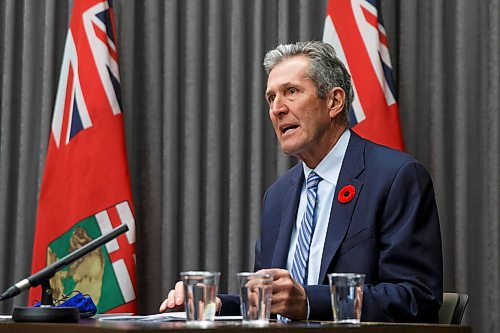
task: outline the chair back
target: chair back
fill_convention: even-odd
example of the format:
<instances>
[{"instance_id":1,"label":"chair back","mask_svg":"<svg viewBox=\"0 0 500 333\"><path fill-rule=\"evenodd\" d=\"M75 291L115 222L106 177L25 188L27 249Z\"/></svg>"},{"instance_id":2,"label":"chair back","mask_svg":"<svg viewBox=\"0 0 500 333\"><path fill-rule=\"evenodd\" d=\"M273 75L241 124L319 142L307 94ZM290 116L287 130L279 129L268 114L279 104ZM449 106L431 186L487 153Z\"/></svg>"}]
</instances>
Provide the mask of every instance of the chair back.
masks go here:
<instances>
[{"instance_id":1,"label":"chair back","mask_svg":"<svg viewBox=\"0 0 500 333\"><path fill-rule=\"evenodd\" d=\"M468 302L468 295L459 293L443 293L443 303L439 312L439 324L453 324L460 325Z\"/></svg>"}]
</instances>

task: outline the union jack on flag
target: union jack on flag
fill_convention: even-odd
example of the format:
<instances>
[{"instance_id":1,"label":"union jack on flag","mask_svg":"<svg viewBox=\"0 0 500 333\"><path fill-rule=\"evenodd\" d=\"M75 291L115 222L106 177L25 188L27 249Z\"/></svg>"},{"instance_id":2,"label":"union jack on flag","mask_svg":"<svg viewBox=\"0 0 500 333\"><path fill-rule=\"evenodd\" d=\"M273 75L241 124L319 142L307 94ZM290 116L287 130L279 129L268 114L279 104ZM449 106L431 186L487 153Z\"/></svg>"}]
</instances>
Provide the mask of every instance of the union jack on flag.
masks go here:
<instances>
[{"instance_id":1,"label":"union jack on flag","mask_svg":"<svg viewBox=\"0 0 500 333\"><path fill-rule=\"evenodd\" d=\"M327 14L325 22L323 40L334 46L338 56L346 66L352 77L354 92L354 99L349 115L350 126L360 135L378 143L398 149L403 151L403 144L399 120L398 106L395 95L395 87L386 34L382 19L379 0L329 0L327 8Z\"/></svg>"},{"instance_id":2,"label":"union jack on flag","mask_svg":"<svg viewBox=\"0 0 500 333\"><path fill-rule=\"evenodd\" d=\"M135 226L134 209L126 154L123 115L121 105L119 68L111 0L74 0L66 41L55 103L47 154L37 210L37 220L33 252L32 272L35 273L122 223L127 223L129 231L58 272L50 281L54 297L61 298L75 290L90 295L97 306L97 312L136 312L137 303L135 262ZM40 288L31 288L30 293L30 304L40 297Z\"/></svg>"},{"instance_id":3,"label":"union jack on flag","mask_svg":"<svg viewBox=\"0 0 500 333\"><path fill-rule=\"evenodd\" d=\"M118 54L115 42L114 26L111 1L101 1L90 6L75 6L74 14L78 15L79 19L71 21L69 30L67 35L52 123L52 132L58 148L62 142L66 144L79 132L92 126L92 119L89 114L87 105L89 100L94 98L97 90L101 90L106 96L110 111L115 115L121 112L120 99L120 82L118 66ZM85 69L89 66L95 67L99 82L92 80L94 87L84 94L82 90L83 71L78 69Z\"/></svg>"}]
</instances>

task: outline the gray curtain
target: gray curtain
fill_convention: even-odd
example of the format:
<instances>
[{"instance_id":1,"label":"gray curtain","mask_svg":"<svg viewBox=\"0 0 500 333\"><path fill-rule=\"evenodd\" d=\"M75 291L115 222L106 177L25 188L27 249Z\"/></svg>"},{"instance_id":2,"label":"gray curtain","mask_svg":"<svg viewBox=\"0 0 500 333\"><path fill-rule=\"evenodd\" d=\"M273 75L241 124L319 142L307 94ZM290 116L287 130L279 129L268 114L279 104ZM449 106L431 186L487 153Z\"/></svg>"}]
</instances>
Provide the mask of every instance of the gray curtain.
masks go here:
<instances>
[{"instance_id":1,"label":"gray curtain","mask_svg":"<svg viewBox=\"0 0 500 333\"><path fill-rule=\"evenodd\" d=\"M235 273L253 267L253 246L259 230L260 202L266 187L296 161L281 154L268 119L263 96L266 78L260 62L266 51L281 42L322 38L326 0L149 0L143 1L115 0L122 91L128 154L137 218L138 301L140 313L153 313L184 269L205 269L222 271L222 291L235 291ZM500 1L383 0L383 9L399 93L400 113L406 150L426 165L433 176L440 212L445 262L445 291L466 292L471 297L465 320L477 332L500 332L500 58ZM38 195L45 158L56 87L72 1L52 0L0 0L0 256L0 290L29 275ZM27 294L0 304L0 311L10 313L14 305L25 305Z\"/></svg>"}]
</instances>

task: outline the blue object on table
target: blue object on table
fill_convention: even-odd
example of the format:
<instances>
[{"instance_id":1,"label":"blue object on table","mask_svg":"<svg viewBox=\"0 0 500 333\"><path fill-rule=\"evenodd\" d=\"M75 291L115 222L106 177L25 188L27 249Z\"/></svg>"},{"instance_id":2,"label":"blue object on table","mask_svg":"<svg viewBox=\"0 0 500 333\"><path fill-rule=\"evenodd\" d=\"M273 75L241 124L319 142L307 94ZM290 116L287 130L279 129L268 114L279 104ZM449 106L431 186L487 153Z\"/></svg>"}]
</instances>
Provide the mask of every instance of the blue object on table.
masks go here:
<instances>
[{"instance_id":1,"label":"blue object on table","mask_svg":"<svg viewBox=\"0 0 500 333\"><path fill-rule=\"evenodd\" d=\"M90 317L96 314L97 310L96 306L90 296L84 295L80 292L78 292L73 296L54 306L56 307L75 307L79 309L80 313L80 317L83 318ZM33 307L40 307L40 302L37 302Z\"/></svg>"}]
</instances>

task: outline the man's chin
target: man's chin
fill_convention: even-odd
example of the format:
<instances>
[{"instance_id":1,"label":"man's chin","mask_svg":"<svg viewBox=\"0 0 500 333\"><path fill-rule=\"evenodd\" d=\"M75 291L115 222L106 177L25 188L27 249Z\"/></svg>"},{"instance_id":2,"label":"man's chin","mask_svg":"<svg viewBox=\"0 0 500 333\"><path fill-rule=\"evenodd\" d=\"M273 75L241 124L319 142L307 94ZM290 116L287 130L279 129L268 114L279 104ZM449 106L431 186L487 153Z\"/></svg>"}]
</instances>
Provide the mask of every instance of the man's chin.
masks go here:
<instances>
[{"instance_id":1,"label":"man's chin","mask_svg":"<svg viewBox=\"0 0 500 333\"><path fill-rule=\"evenodd\" d=\"M284 154L291 156L296 156L298 152L298 148L295 146L288 144L282 143L281 146L281 148Z\"/></svg>"}]
</instances>

